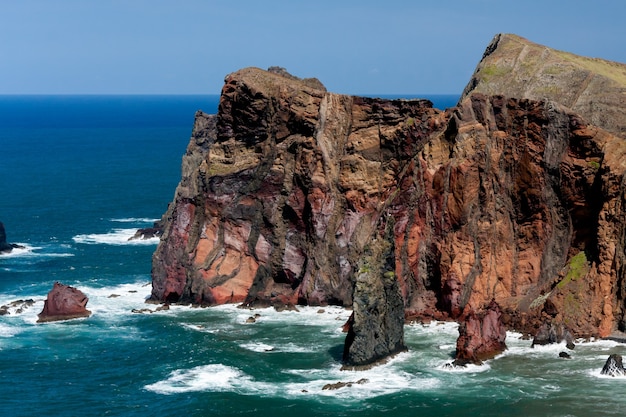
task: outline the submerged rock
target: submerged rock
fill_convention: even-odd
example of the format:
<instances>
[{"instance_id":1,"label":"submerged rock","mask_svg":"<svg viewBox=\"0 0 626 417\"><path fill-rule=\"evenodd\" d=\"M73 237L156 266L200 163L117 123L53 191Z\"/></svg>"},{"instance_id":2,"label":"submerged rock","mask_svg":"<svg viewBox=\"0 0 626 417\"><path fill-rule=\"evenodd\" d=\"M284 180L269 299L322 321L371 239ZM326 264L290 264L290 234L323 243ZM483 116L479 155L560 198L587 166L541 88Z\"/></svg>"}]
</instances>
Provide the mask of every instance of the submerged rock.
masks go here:
<instances>
[{"instance_id":1,"label":"submerged rock","mask_svg":"<svg viewBox=\"0 0 626 417\"><path fill-rule=\"evenodd\" d=\"M601 371L601 374L615 377L620 376L626 376L626 370L623 365L622 356L618 354L611 354L607 360Z\"/></svg>"},{"instance_id":2,"label":"submerged rock","mask_svg":"<svg viewBox=\"0 0 626 417\"><path fill-rule=\"evenodd\" d=\"M365 378L363 378L356 381L344 382L338 381L340 382L329 384L327 384L323 386L322 390L335 390L340 389L346 387L350 387L355 384L360 385L365 384L369 382L369 380Z\"/></svg>"},{"instance_id":3,"label":"submerged rock","mask_svg":"<svg viewBox=\"0 0 626 417\"><path fill-rule=\"evenodd\" d=\"M496 302L493 300L485 309L477 311L470 309L461 316L459 327L459 336L457 340L455 361L454 359L453 366L463 366L469 364L480 364L485 360L493 358L496 355L506 350L506 329L501 320L502 314L500 308Z\"/></svg>"},{"instance_id":4,"label":"submerged rock","mask_svg":"<svg viewBox=\"0 0 626 417\"><path fill-rule=\"evenodd\" d=\"M38 323L72 319L77 318L88 317L92 313L86 307L88 300L87 296L81 291L75 288L56 282L50 292L49 292L42 311L38 316Z\"/></svg>"}]
</instances>

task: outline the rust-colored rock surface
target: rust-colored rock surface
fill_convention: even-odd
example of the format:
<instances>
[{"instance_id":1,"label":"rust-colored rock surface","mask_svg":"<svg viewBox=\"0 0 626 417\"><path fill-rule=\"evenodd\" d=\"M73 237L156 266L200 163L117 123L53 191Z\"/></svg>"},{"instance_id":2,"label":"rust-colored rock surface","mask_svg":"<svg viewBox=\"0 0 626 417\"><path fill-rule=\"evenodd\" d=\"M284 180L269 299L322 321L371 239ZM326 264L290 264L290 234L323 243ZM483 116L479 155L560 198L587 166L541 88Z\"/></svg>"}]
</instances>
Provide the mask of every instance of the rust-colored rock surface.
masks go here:
<instances>
[{"instance_id":1,"label":"rust-colored rock surface","mask_svg":"<svg viewBox=\"0 0 626 417\"><path fill-rule=\"evenodd\" d=\"M153 301L203 304L242 303L247 305L332 304L351 306L359 261L387 219L392 219L396 276L407 318L458 318L467 308L478 312L494 299L502 310L508 326L534 332L548 317L568 327L575 337L605 336L624 324L625 275L624 180L626 144L624 140L585 121L581 116L555 102L473 94L445 113L433 108L427 100L384 100L331 94L315 84L250 67L227 76L217 116L197 114L192 138L183 161L183 176L173 201L163 219L164 233L153 259Z\"/></svg>"},{"instance_id":2,"label":"rust-colored rock surface","mask_svg":"<svg viewBox=\"0 0 626 417\"><path fill-rule=\"evenodd\" d=\"M479 311L475 311L471 309L466 309L459 321L459 336L457 340L456 354L454 364L458 366L464 366L468 364L480 364L485 360L492 358L506 349L506 328L502 322L501 318L502 314L500 308L494 300L486 308Z\"/></svg>"},{"instance_id":3,"label":"rust-colored rock surface","mask_svg":"<svg viewBox=\"0 0 626 417\"><path fill-rule=\"evenodd\" d=\"M56 281L51 291L49 292L42 311L38 316L38 322L46 322L72 319L77 318L88 317L92 313L86 307L88 300L87 296L79 290Z\"/></svg>"}]
</instances>

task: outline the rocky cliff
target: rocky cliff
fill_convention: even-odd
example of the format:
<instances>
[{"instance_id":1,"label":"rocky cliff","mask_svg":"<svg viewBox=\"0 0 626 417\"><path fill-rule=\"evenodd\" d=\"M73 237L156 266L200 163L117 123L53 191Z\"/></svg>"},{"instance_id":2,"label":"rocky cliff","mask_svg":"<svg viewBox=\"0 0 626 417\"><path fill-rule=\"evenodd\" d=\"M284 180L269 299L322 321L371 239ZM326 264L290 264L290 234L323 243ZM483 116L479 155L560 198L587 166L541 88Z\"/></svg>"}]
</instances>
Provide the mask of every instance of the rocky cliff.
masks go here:
<instances>
[{"instance_id":1,"label":"rocky cliff","mask_svg":"<svg viewBox=\"0 0 626 417\"><path fill-rule=\"evenodd\" d=\"M393 224L393 271L407 318L457 318L467 306L476 312L494 300L502 308L502 320L511 327L531 330L547 320L565 324L577 336L606 335L624 323L625 270L624 181L626 143L620 138L587 122L577 113L556 102L475 93L466 96L457 107L442 113L425 100L383 100L332 94L317 84L249 67L227 76L216 117L198 112L192 138L183 161L183 176L173 201L163 218L164 232L153 259L153 300L207 305L232 302L250 305L296 304L352 306L353 290L376 238L385 235L386 224Z\"/></svg>"},{"instance_id":2,"label":"rocky cliff","mask_svg":"<svg viewBox=\"0 0 626 417\"><path fill-rule=\"evenodd\" d=\"M497 34L488 47L463 93L461 101L474 92L478 92L490 95L500 94L512 97L554 101L566 106L584 117L588 122L626 138L626 65L597 58L584 57L536 44L513 34Z\"/></svg>"}]
</instances>

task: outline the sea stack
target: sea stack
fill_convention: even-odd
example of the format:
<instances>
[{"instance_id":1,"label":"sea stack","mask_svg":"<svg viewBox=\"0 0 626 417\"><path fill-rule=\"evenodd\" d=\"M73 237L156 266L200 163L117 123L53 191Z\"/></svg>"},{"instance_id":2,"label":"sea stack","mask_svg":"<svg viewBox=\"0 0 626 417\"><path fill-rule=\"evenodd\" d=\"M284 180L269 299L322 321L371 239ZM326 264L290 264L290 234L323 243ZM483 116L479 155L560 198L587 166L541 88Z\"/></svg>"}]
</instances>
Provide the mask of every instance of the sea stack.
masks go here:
<instances>
[{"instance_id":1,"label":"sea stack","mask_svg":"<svg viewBox=\"0 0 626 417\"><path fill-rule=\"evenodd\" d=\"M406 350L404 342L404 305L395 274L395 253L393 239L393 223L390 218L384 234L372 240L359 263L353 296L353 312L348 323L348 332L344 346L343 361L345 369L363 369L382 361L399 352Z\"/></svg>"},{"instance_id":2,"label":"sea stack","mask_svg":"<svg viewBox=\"0 0 626 417\"><path fill-rule=\"evenodd\" d=\"M73 319L78 318L89 317L92 313L86 307L88 300L87 296L81 291L70 286L55 282L51 291L49 292L42 311L38 316L38 323Z\"/></svg>"},{"instance_id":3,"label":"sea stack","mask_svg":"<svg viewBox=\"0 0 626 417\"><path fill-rule=\"evenodd\" d=\"M464 366L468 364L480 364L484 361L492 358L506 349L506 329L501 320L502 314L500 308L496 302L492 300L490 304L483 309L475 311L467 305L466 309L460 319L455 359L453 363L456 366Z\"/></svg>"}]
</instances>

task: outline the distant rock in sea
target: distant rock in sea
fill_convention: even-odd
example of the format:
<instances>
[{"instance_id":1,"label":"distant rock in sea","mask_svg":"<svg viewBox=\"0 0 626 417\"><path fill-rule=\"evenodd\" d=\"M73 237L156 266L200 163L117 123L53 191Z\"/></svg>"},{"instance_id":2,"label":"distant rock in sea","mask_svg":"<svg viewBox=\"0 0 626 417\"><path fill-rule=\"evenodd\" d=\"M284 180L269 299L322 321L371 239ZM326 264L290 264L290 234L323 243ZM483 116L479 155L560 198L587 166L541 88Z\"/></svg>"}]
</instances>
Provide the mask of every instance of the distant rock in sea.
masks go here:
<instances>
[{"instance_id":1,"label":"distant rock in sea","mask_svg":"<svg viewBox=\"0 0 626 417\"><path fill-rule=\"evenodd\" d=\"M0 254L4 253L8 253L17 248L24 248L23 246L16 244L12 244L7 242L6 232L5 229L4 225L1 221L0 224Z\"/></svg>"},{"instance_id":2,"label":"distant rock in sea","mask_svg":"<svg viewBox=\"0 0 626 417\"><path fill-rule=\"evenodd\" d=\"M88 317L92 313L86 307L88 300L87 296L81 291L70 286L55 282L51 291L49 292L42 311L38 316L38 323L73 319L77 318Z\"/></svg>"},{"instance_id":3,"label":"distant rock in sea","mask_svg":"<svg viewBox=\"0 0 626 417\"><path fill-rule=\"evenodd\" d=\"M160 237L163 232L163 227L161 221L156 221L158 222L154 222L152 227L138 229L133 236L127 240L143 240Z\"/></svg>"}]
</instances>

